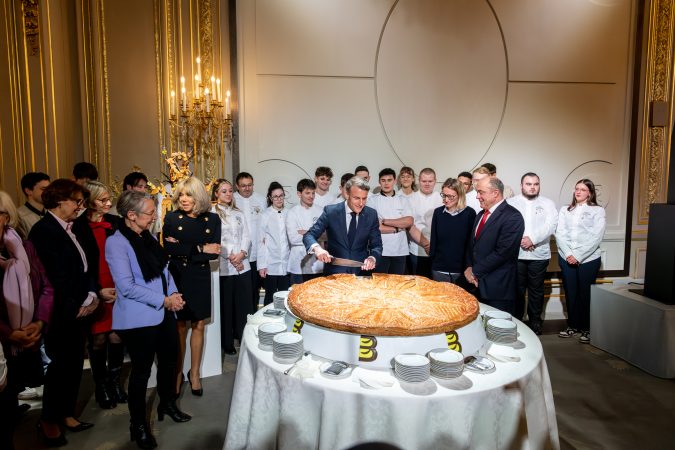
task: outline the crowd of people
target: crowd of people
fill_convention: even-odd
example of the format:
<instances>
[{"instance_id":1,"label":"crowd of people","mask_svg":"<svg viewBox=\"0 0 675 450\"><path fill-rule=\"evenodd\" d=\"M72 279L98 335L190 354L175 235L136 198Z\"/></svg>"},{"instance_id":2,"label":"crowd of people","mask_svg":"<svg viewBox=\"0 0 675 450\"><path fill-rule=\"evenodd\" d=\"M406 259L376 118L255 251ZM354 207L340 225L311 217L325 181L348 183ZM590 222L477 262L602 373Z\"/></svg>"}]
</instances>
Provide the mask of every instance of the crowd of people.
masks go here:
<instances>
[{"instance_id":1,"label":"crowd of people","mask_svg":"<svg viewBox=\"0 0 675 450\"><path fill-rule=\"evenodd\" d=\"M17 398L26 390L43 385L42 412L36 428L47 446L66 445L65 431L82 432L94 426L75 417L86 347L91 366L96 403L105 410L128 402L131 438L141 449L158 446L148 422L146 391L153 361L157 360L158 421L167 416L179 423L192 419L176 404L185 381L183 363L188 343L191 354L187 379L192 395L202 396L201 372L205 327L212 315L210 261L219 261L220 286L221 347L224 354L235 355L248 316L260 307L260 288L264 288L264 305L272 303L274 293L325 274L346 273L414 274L458 285L475 294L480 301L524 319L534 332L541 335L544 301L544 282L551 257L550 237L555 235L568 313L568 328L558 334L564 338L578 336L581 343L589 343L590 288L600 269L600 249L605 227L605 211L598 204L592 180L578 180L570 203L557 210L554 202L540 195L540 177L531 171L522 175L518 196L497 177L496 167L490 163L439 183L434 169L424 167L417 176L411 167L381 169L371 191L369 170L363 165L341 176L338 194L330 190L334 174L329 167L317 167L314 178L297 181L296 200L290 201L282 184L271 182L264 196L254 191L254 176L241 171L232 183L224 178L213 181L210 193L202 181L192 176L177 183L172 192L172 210L164 215L160 231L156 199L147 193L148 178L138 171L125 176L122 192L113 208L113 189L100 182L94 165L78 162L70 179L51 180L47 174L31 171L20 180L26 202L17 209L9 195L0 190L0 342L0 448L12 449L12 430L22 411ZM125 352L132 364L126 393L121 375Z\"/></svg>"}]
</instances>

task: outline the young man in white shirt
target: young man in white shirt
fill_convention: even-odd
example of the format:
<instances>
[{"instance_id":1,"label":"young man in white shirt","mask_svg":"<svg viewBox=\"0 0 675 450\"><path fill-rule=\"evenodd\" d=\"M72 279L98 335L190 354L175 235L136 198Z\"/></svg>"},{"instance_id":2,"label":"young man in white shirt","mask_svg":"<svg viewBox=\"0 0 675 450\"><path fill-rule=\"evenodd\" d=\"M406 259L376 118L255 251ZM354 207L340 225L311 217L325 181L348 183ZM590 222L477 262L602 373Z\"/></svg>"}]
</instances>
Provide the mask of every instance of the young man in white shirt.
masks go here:
<instances>
[{"instance_id":1,"label":"young man in white shirt","mask_svg":"<svg viewBox=\"0 0 675 450\"><path fill-rule=\"evenodd\" d=\"M536 173L528 172L521 177L521 194L506 200L524 216L525 230L521 241L518 260L518 297L516 301L515 317L522 321L525 311L525 295L527 291L527 305L528 325L537 335L541 334L544 299L544 282L547 268L551 257L550 246L550 238L555 232L558 220L558 212L553 201L540 195L540 179Z\"/></svg>"},{"instance_id":2,"label":"young man in white shirt","mask_svg":"<svg viewBox=\"0 0 675 450\"><path fill-rule=\"evenodd\" d=\"M237 207L243 212L249 231L250 242L254 243L258 243L258 232L261 215L267 207L265 197L259 194L254 191L254 180L251 174L247 172L242 172L236 175L235 182L238 191L234 195L234 200ZM254 306L254 311L257 311L260 298L260 291L263 281L259 276L257 265L257 245L251 245L248 255L248 259L251 267L252 289L252 302Z\"/></svg>"},{"instance_id":3,"label":"young man in white shirt","mask_svg":"<svg viewBox=\"0 0 675 450\"><path fill-rule=\"evenodd\" d=\"M321 276L323 269L323 263L317 260L315 254L307 254L303 242L303 236L321 216L323 209L314 204L316 184L310 179L302 179L297 184L297 193L300 203L289 210L286 219L286 230L290 247L288 270L291 284L297 284Z\"/></svg>"},{"instance_id":4,"label":"young man in white shirt","mask_svg":"<svg viewBox=\"0 0 675 450\"><path fill-rule=\"evenodd\" d=\"M45 215L45 210L42 201L42 194L45 189L50 183L50 176L41 172L30 172L21 177L21 188L27 199L24 205L20 206L17 210L19 218L19 222L16 230L26 239L33 225Z\"/></svg>"},{"instance_id":5,"label":"young man in white shirt","mask_svg":"<svg viewBox=\"0 0 675 450\"><path fill-rule=\"evenodd\" d=\"M328 205L336 203L337 197L334 193L329 192L330 187L332 182L333 174L332 170L329 167L321 166L316 168L314 181L316 186L314 204L322 208Z\"/></svg>"},{"instance_id":6,"label":"young man in white shirt","mask_svg":"<svg viewBox=\"0 0 675 450\"><path fill-rule=\"evenodd\" d=\"M379 174L380 193L374 195L368 199L368 205L376 210L380 224L380 232L382 236L383 248L382 256L377 262L375 272L404 275L406 266L406 258L409 252L406 231L414 223L408 200L395 191L396 173L392 168L384 168Z\"/></svg>"},{"instance_id":7,"label":"young man in white shirt","mask_svg":"<svg viewBox=\"0 0 675 450\"><path fill-rule=\"evenodd\" d=\"M439 193L434 190L436 183L436 175L434 170L430 168L424 168L419 175L419 190L414 193L410 196L409 200L414 222L409 231L410 239L409 245L410 261L410 269L412 274L425 276L431 279L431 260L428 253L430 246L431 221L434 209L442 205L442 200Z\"/></svg>"}]
</instances>

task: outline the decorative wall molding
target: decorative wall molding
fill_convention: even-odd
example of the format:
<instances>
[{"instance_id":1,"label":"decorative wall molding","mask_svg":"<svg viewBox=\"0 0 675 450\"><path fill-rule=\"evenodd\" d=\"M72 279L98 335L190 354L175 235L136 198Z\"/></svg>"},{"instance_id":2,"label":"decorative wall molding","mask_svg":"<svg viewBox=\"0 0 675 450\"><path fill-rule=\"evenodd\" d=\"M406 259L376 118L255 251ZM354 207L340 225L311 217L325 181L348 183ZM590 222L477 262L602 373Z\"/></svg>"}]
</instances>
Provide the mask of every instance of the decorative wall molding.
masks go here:
<instances>
[{"instance_id":1,"label":"decorative wall molding","mask_svg":"<svg viewBox=\"0 0 675 450\"><path fill-rule=\"evenodd\" d=\"M35 56L39 54L40 48L40 38L39 15L39 7L38 0L22 0L22 5L24 21L24 31L30 56Z\"/></svg>"},{"instance_id":2,"label":"decorative wall molding","mask_svg":"<svg viewBox=\"0 0 675 450\"><path fill-rule=\"evenodd\" d=\"M655 127L650 124L650 110L653 102L669 102L668 124L672 124L673 110L673 39L674 29L673 0L653 0L649 6L647 27L648 31L647 60L645 79L644 106L642 113L643 132L641 144L640 170L637 225L647 225L649 216L649 207L651 203L665 201L668 164L670 149L671 126Z\"/></svg>"}]
</instances>

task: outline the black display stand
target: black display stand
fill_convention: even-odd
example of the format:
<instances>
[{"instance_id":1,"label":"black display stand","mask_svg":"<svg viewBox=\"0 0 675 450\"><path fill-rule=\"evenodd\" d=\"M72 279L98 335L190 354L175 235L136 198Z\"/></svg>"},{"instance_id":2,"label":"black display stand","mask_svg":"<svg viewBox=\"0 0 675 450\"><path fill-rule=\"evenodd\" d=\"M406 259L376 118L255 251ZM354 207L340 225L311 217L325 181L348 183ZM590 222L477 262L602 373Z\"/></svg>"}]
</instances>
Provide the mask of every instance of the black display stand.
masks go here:
<instances>
[{"instance_id":1,"label":"black display stand","mask_svg":"<svg viewBox=\"0 0 675 450\"><path fill-rule=\"evenodd\" d=\"M644 294L648 297L666 304L675 304L675 204L650 204L648 236L645 273L645 283Z\"/></svg>"}]
</instances>

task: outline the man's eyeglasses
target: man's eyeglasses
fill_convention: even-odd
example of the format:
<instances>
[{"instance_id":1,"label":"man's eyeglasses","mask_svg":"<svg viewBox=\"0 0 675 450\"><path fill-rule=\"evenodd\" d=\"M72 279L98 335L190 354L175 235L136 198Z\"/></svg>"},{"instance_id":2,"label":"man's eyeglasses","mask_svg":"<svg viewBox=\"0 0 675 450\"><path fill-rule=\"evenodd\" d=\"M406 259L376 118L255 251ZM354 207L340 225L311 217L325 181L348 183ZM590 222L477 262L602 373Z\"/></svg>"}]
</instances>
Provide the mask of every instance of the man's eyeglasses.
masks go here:
<instances>
[{"instance_id":1,"label":"man's eyeglasses","mask_svg":"<svg viewBox=\"0 0 675 450\"><path fill-rule=\"evenodd\" d=\"M456 195L448 195L441 193L440 194L441 198L444 200L448 199L449 200L454 200L458 198L458 196Z\"/></svg>"}]
</instances>

